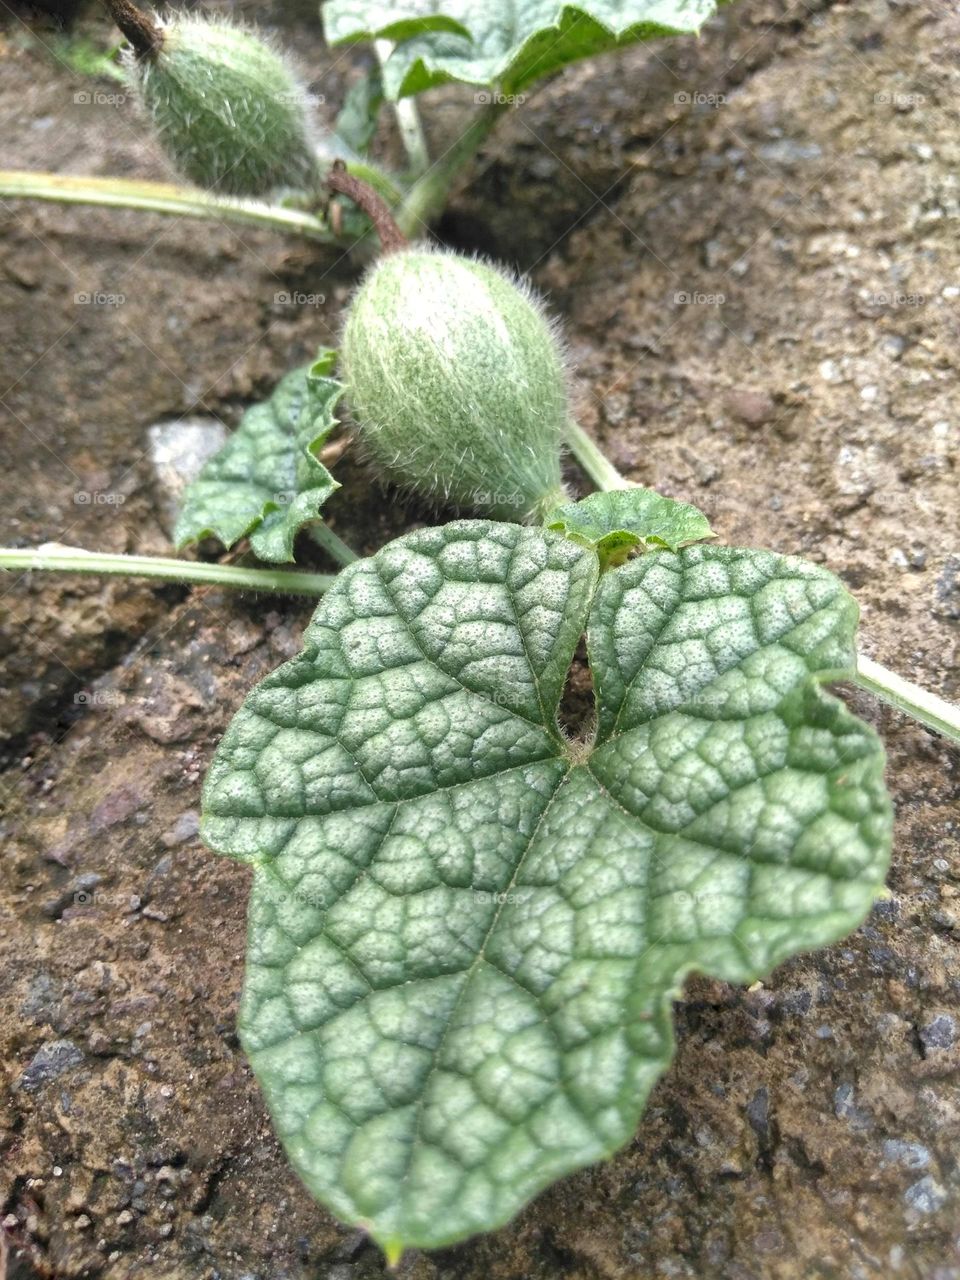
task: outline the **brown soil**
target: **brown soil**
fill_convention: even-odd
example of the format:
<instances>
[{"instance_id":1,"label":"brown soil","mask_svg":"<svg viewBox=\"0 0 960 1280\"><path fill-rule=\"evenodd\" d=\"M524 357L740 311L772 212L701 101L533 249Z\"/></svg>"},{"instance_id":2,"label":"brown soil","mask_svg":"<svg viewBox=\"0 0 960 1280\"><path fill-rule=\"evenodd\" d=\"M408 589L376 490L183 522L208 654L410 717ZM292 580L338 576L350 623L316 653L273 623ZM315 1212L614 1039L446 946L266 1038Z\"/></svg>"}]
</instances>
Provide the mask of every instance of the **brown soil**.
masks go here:
<instances>
[{"instance_id":1,"label":"brown soil","mask_svg":"<svg viewBox=\"0 0 960 1280\"><path fill-rule=\"evenodd\" d=\"M565 322L584 423L630 476L705 507L722 540L801 553L831 565L861 600L863 650L929 687L957 698L960 217L960 19L937 0L854 0L849 6L742 0L698 41L670 43L569 70L509 118L443 223L446 235L532 270ZM7 734L3 877L0 881L0 1202L7 1278L361 1280L386 1274L377 1250L316 1207L284 1162L233 1031L244 949L246 872L205 852L195 837L199 782L218 737L253 680L295 651L307 611L302 603L34 575L4 582L0 723ZM694 1277L748 1280L960 1277L960 1030L959 753L861 694L851 698L886 738L898 818L890 896L847 943L785 965L755 990L697 980L678 1007L679 1052L624 1153L545 1192L509 1229L438 1255L409 1255L399 1270L409 1280ZM0 480L4 544L57 540L98 549L170 552L145 454L147 425L191 410L231 421L282 372L334 337L354 270L321 249L264 234L116 212L6 204L0 253L3 440L11 446ZM167 170L124 107L77 104L73 94L114 85L83 80L55 62L12 17L0 31L0 166L164 178ZM342 535L367 552L427 514L387 503L348 454L331 512ZM333 112L358 56L329 58L305 9L288 33ZM438 93L433 127L440 145L462 117L464 94ZM325 292L325 305L292 310L273 301L280 291ZM115 307L76 304L76 293L124 294Z\"/></svg>"}]
</instances>

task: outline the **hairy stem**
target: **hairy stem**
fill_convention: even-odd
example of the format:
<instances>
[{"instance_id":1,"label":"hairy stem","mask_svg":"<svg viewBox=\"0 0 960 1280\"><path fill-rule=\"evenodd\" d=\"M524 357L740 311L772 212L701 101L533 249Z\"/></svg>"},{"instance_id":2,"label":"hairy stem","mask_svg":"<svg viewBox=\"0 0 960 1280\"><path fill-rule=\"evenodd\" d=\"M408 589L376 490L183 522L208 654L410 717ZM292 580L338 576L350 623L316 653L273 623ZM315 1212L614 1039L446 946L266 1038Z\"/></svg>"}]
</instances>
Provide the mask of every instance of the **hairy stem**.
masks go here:
<instances>
[{"instance_id":1,"label":"hairy stem","mask_svg":"<svg viewBox=\"0 0 960 1280\"><path fill-rule=\"evenodd\" d=\"M929 729L960 744L960 708L910 682L863 655L858 655L856 673L851 679L857 685L910 716ZM630 487L630 483L613 465L579 425L572 421L568 424L567 439L572 455L599 489L606 491Z\"/></svg>"},{"instance_id":2,"label":"hairy stem","mask_svg":"<svg viewBox=\"0 0 960 1280\"><path fill-rule=\"evenodd\" d=\"M476 115L464 133L414 184L404 199L397 213L397 220L402 231L410 237L418 237L445 207L452 187L461 171L472 159L493 128L507 109L504 103L492 102Z\"/></svg>"},{"instance_id":3,"label":"hairy stem","mask_svg":"<svg viewBox=\"0 0 960 1280\"><path fill-rule=\"evenodd\" d=\"M858 655L856 682L860 687L874 694L885 702L915 719L926 727L956 743L960 743L960 707L950 703L938 696L910 682L863 655Z\"/></svg>"},{"instance_id":4,"label":"hairy stem","mask_svg":"<svg viewBox=\"0 0 960 1280\"><path fill-rule=\"evenodd\" d=\"M404 97L393 104L393 109L402 142L410 162L410 177L416 178L423 174L430 166L429 153L417 105L414 97ZM374 47L381 69L394 49L393 42L381 39L374 41Z\"/></svg>"},{"instance_id":5,"label":"hairy stem","mask_svg":"<svg viewBox=\"0 0 960 1280\"><path fill-rule=\"evenodd\" d=\"M92 552L50 543L35 549L0 548L0 570L30 570L151 578L168 582L195 585L217 585L242 590L249 590L319 597L335 582L335 576L274 569L253 569L240 566L188 561L170 558Z\"/></svg>"}]
</instances>

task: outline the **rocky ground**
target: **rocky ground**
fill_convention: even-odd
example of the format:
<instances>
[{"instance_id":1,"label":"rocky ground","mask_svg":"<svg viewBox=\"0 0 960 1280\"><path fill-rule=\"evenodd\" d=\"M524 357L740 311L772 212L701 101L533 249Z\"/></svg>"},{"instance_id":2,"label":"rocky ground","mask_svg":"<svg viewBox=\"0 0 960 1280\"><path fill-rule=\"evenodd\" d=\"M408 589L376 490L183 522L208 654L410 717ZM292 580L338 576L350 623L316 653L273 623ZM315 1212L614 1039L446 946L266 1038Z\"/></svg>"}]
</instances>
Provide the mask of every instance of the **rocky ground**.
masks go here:
<instances>
[{"instance_id":1,"label":"rocky ground","mask_svg":"<svg viewBox=\"0 0 960 1280\"><path fill-rule=\"evenodd\" d=\"M949 697L959 698L960 17L936 0L854 0L849 5L742 0L696 40L660 44L565 72L507 119L442 224L447 238L529 269L565 323L582 420L630 477L703 506L724 542L768 545L830 564L861 601L863 651ZM2 584L3 876L0 880L0 1276L172 1280L364 1280L386 1274L378 1251L316 1207L286 1166L233 1032L242 968L247 872L207 854L196 837L199 782L219 735L253 681L296 651L307 610L300 602L128 583L13 575ZM615 1159L548 1190L508 1229L450 1251L404 1259L405 1280L703 1277L725 1280L954 1280L960 1276L960 817L960 753L864 696L850 700L885 736L898 819L889 897L847 943L788 964L751 991L694 980L677 1008L679 1049L631 1145ZM151 464L149 427L190 414L229 424L285 370L334 337L355 269L321 248L244 230L114 212L0 203L0 409L7 459L0 476L3 544L61 541L102 550L169 553L165 492ZM125 104L74 97L118 89L65 68L60 47L7 12L0 26L0 167L161 178L169 174ZM338 532L368 552L429 513L386 501L349 451L337 471L346 486L329 508ZM309 7L273 6L331 118L359 60L324 52ZM464 95L444 90L430 115L438 148L463 119ZM279 293L323 294L321 305L285 305ZM95 292L124 299L113 306L76 301Z\"/></svg>"}]
</instances>

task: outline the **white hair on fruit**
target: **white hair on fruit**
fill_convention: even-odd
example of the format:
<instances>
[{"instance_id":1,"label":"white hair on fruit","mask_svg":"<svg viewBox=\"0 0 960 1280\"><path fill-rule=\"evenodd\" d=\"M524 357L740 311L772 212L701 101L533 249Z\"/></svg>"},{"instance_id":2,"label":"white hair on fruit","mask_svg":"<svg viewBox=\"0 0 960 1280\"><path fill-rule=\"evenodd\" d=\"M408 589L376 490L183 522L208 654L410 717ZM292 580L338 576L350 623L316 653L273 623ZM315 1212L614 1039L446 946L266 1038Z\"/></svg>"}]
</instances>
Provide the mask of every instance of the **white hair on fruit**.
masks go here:
<instances>
[{"instance_id":1,"label":"white hair on fruit","mask_svg":"<svg viewBox=\"0 0 960 1280\"><path fill-rule=\"evenodd\" d=\"M564 359L557 333L531 288L490 263L444 250L416 247L389 254L374 265L359 288L348 313L342 341L343 372L349 403L369 455L386 477L425 496L496 518L518 521L534 520L565 498L559 465L568 409Z\"/></svg>"}]
</instances>

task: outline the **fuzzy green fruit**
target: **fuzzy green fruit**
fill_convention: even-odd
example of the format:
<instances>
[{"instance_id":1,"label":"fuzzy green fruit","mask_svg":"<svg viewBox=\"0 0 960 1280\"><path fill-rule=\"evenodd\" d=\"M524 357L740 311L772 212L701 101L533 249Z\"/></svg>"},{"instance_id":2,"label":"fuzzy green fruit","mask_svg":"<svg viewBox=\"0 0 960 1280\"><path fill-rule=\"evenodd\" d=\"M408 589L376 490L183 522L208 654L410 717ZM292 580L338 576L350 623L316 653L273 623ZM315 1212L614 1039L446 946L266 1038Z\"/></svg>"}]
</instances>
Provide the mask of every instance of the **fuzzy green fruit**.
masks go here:
<instances>
[{"instance_id":1,"label":"fuzzy green fruit","mask_svg":"<svg viewBox=\"0 0 960 1280\"><path fill-rule=\"evenodd\" d=\"M428 497L494 518L521 521L541 518L562 496L560 454L568 412L566 383L558 339L531 292L490 265L448 252L409 248L386 256L372 268L356 295L349 312L342 342L343 373L352 410L372 459L389 478Z\"/></svg>"},{"instance_id":2,"label":"fuzzy green fruit","mask_svg":"<svg viewBox=\"0 0 960 1280\"><path fill-rule=\"evenodd\" d=\"M229 195L258 197L282 187L306 190L318 185L316 154L309 140L304 91L278 55L256 35L236 25L181 16L159 26L161 46L153 56L127 59L127 75L157 129L161 143L180 172L198 185Z\"/></svg>"}]
</instances>

